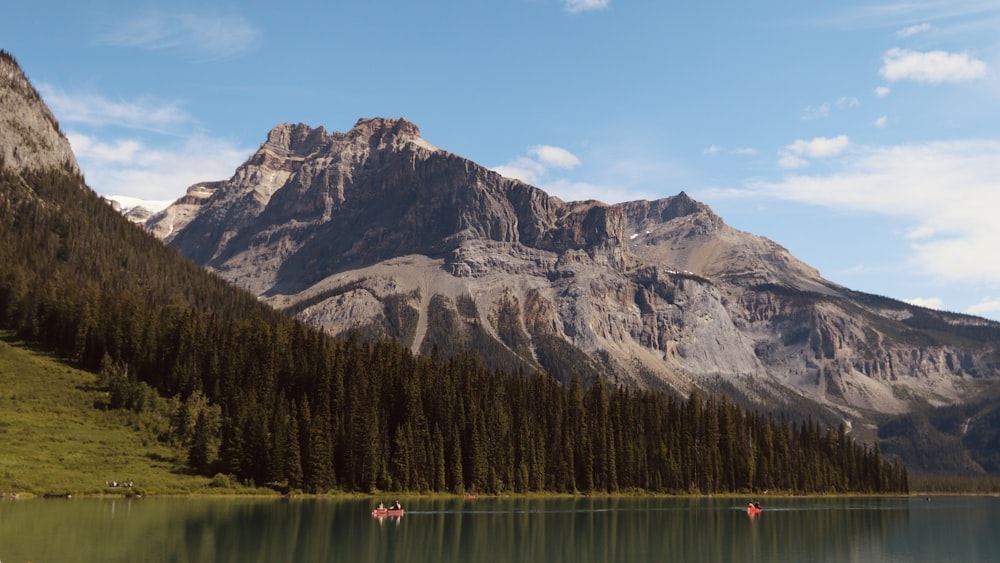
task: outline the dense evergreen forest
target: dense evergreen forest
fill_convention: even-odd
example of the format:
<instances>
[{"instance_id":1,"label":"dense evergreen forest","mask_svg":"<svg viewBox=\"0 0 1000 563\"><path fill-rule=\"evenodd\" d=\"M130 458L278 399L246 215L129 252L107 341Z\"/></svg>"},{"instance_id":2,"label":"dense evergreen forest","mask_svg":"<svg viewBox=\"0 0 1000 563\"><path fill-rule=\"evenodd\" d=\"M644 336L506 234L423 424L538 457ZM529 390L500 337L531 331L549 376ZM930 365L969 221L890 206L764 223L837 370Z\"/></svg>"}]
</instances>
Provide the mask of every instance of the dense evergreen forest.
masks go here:
<instances>
[{"instance_id":1,"label":"dense evergreen forest","mask_svg":"<svg viewBox=\"0 0 1000 563\"><path fill-rule=\"evenodd\" d=\"M0 328L16 330L21 338L46 345L75 364L99 373L108 391L106 407L166 413L169 422L156 437L182 445L191 471L232 475L245 482L310 492L395 490L497 493L539 491L579 492L632 491L713 493L731 491L842 492L906 492L909 483L906 469L883 458L878 448L854 442L842 428L821 428L816 422L775 419L721 399L693 393L687 401L657 392L632 390L600 382L584 386L576 376L567 385L544 373L501 373L487 369L471 354L416 356L395 341L331 337L271 309L177 254L126 220L84 185L82 178L62 170L20 175L0 165Z\"/></svg>"}]
</instances>

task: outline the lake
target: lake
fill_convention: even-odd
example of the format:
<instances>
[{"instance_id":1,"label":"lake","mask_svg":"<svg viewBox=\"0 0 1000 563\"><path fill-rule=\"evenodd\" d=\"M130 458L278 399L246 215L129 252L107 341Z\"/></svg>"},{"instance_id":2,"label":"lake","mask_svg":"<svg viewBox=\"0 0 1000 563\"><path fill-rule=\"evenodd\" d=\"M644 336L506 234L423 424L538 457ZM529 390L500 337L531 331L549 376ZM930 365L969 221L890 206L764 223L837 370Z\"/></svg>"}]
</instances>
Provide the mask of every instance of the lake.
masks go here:
<instances>
[{"instance_id":1,"label":"lake","mask_svg":"<svg viewBox=\"0 0 1000 563\"><path fill-rule=\"evenodd\" d=\"M403 499L406 512L402 518L372 519L370 500L194 498L0 500L0 563L97 562L308 562L327 561L436 562L459 561L494 562L591 562L702 561L841 562L1000 561L1000 499L993 497L932 497L898 498L763 498L764 512L752 518L745 511L746 499L683 498L477 499Z\"/></svg>"}]
</instances>

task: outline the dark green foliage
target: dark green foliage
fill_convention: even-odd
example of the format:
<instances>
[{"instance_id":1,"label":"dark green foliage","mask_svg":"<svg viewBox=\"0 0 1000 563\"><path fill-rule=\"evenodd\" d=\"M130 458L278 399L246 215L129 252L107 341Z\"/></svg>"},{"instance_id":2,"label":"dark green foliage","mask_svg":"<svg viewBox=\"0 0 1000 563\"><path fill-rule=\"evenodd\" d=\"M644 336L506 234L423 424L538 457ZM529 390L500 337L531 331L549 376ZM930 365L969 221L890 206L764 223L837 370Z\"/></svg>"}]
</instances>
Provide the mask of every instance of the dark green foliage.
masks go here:
<instances>
[{"instance_id":1,"label":"dark green foliage","mask_svg":"<svg viewBox=\"0 0 1000 563\"><path fill-rule=\"evenodd\" d=\"M599 378L601 371L592 359L576 348L558 336L546 334L538 334L532 339L539 362L543 368L547 370L560 381L567 383L575 372L585 384L591 384Z\"/></svg>"},{"instance_id":2,"label":"dark green foliage","mask_svg":"<svg viewBox=\"0 0 1000 563\"><path fill-rule=\"evenodd\" d=\"M408 297L403 295L390 295L383 301L384 313L388 327L385 337L398 339L402 345L406 347L412 346L416 333L419 316L418 310L408 304Z\"/></svg>"},{"instance_id":3,"label":"dark green foliage","mask_svg":"<svg viewBox=\"0 0 1000 563\"><path fill-rule=\"evenodd\" d=\"M517 299L505 294L499 302L491 320L496 329L499 338L507 347L522 357L532 357L530 338L521 325L521 313Z\"/></svg>"},{"instance_id":4,"label":"dark green foliage","mask_svg":"<svg viewBox=\"0 0 1000 563\"><path fill-rule=\"evenodd\" d=\"M428 309L427 331L422 342L421 353L426 354L434 353L438 358L449 358L468 350L476 350L481 360L488 368L510 373L535 369L538 366L529 365L523 357L517 355L512 349L496 338L485 329L478 315L478 311L471 296L465 295L459 296L454 302L446 296L437 294L431 297Z\"/></svg>"},{"instance_id":5,"label":"dark green foliage","mask_svg":"<svg viewBox=\"0 0 1000 563\"><path fill-rule=\"evenodd\" d=\"M72 175L58 170L23 178L5 171L0 177L0 328L10 328L87 368L102 371L111 407L143 411L158 401L173 401L175 414L162 438L185 446L191 469L209 475L222 472L249 483L269 483L312 492L381 490L510 492L639 490L663 492L699 491L705 493L747 490L905 492L906 471L886 461L878 449L856 444L839 429L822 430L812 421L797 423L765 417L728 402L694 395L686 402L656 391L632 391L602 382L600 367L553 338L533 341L544 366L559 378L523 367L500 353L525 344L515 331L496 341L480 326L474 302L464 295L453 305L440 295L432 298L429 341L437 344L431 357L416 356L396 341L349 337L338 341L274 311L183 258L123 219ZM404 304L394 303L399 333L411 332ZM482 360L464 350L483 345L489 338L498 348Z\"/></svg>"},{"instance_id":6,"label":"dark green foliage","mask_svg":"<svg viewBox=\"0 0 1000 563\"><path fill-rule=\"evenodd\" d=\"M1000 469L1000 405L997 401L1000 388L994 386L980 394L978 401L963 405L935 408L890 418L880 426L879 436L887 452L912 460L912 470L925 475L936 474L949 474L965 477L997 473Z\"/></svg>"}]
</instances>

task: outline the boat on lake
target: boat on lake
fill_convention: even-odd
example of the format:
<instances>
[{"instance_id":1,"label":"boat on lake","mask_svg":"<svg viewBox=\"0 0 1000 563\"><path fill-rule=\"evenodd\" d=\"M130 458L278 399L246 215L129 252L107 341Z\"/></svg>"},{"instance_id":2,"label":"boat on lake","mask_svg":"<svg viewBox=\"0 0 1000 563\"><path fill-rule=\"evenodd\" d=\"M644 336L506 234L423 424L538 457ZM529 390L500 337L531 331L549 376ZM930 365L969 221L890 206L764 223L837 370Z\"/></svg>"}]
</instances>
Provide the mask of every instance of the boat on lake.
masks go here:
<instances>
[{"instance_id":1,"label":"boat on lake","mask_svg":"<svg viewBox=\"0 0 1000 563\"><path fill-rule=\"evenodd\" d=\"M387 507L382 503L371 511L372 517L380 518L385 517L400 517L404 515L404 510L401 504L397 500L396 503L391 506Z\"/></svg>"}]
</instances>

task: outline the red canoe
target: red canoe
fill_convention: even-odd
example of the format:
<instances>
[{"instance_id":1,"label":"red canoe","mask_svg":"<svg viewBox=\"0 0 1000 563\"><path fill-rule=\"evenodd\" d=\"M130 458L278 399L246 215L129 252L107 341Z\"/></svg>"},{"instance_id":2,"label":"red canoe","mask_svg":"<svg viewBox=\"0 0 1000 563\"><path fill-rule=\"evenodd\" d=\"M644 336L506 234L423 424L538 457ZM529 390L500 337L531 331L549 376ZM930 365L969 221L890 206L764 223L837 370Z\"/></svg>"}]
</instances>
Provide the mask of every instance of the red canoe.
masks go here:
<instances>
[{"instance_id":1,"label":"red canoe","mask_svg":"<svg viewBox=\"0 0 1000 563\"><path fill-rule=\"evenodd\" d=\"M758 515L762 512L762 508L760 508L752 506L748 506L747 509L747 514L753 516Z\"/></svg>"},{"instance_id":2,"label":"red canoe","mask_svg":"<svg viewBox=\"0 0 1000 563\"><path fill-rule=\"evenodd\" d=\"M380 509L376 508L371 511L372 517L383 517L400 516L400 517L404 515L404 509Z\"/></svg>"}]
</instances>

